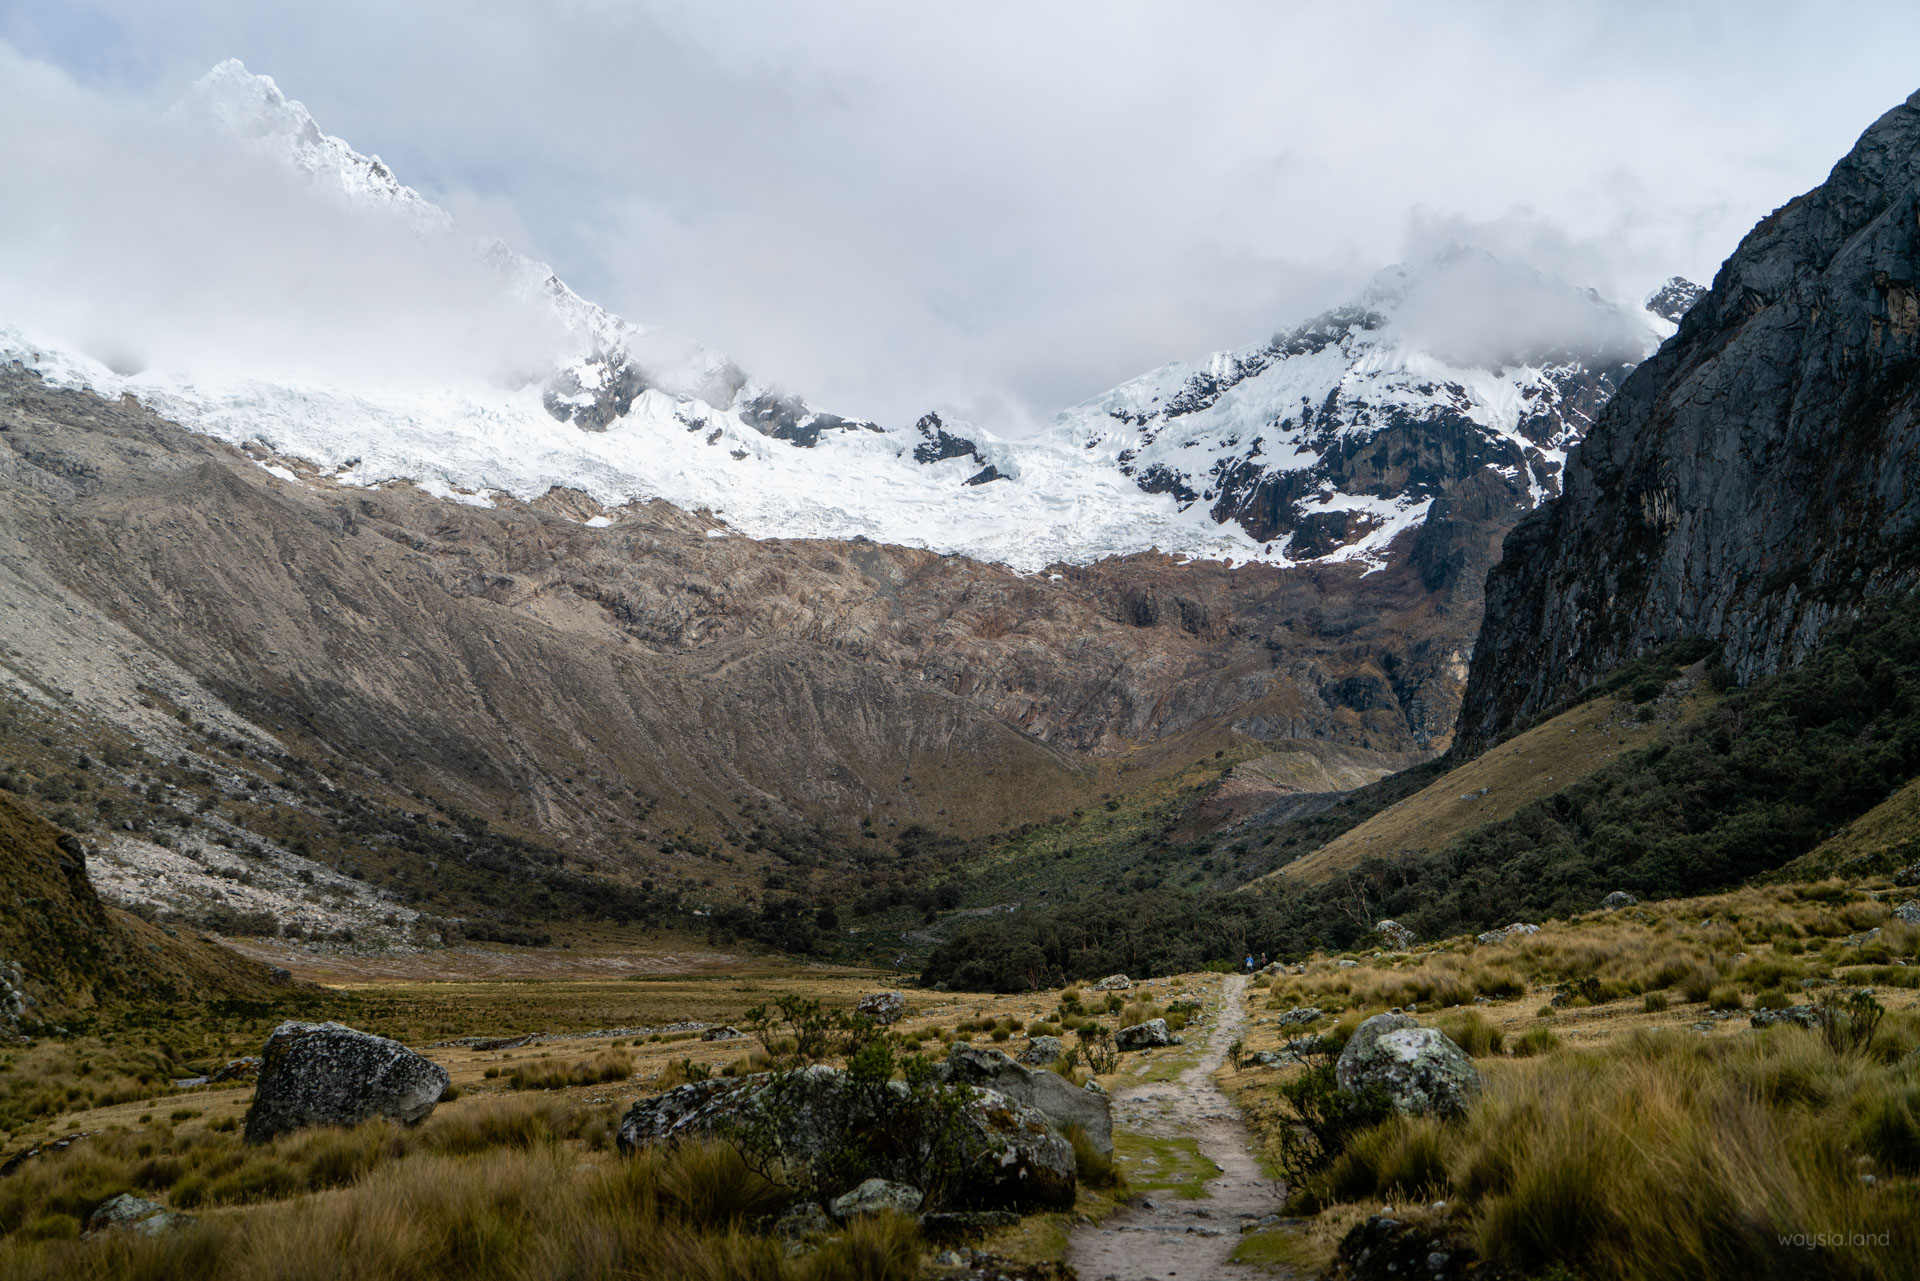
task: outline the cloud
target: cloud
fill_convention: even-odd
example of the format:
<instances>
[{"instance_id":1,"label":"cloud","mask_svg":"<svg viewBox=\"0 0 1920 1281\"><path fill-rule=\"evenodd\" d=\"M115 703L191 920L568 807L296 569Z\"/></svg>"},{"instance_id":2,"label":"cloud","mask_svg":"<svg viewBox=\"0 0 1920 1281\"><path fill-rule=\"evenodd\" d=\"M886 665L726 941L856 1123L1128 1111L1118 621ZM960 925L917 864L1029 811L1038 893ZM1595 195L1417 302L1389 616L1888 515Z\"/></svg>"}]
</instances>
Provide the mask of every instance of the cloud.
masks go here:
<instances>
[{"instance_id":1,"label":"cloud","mask_svg":"<svg viewBox=\"0 0 1920 1281\"><path fill-rule=\"evenodd\" d=\"M405 222L333 197L286 166L210 131L188 116L117 103L80 88L52 69L0 49L0 167L10 178L0 206L0 322L93 357L125 374L151 368L202 377L308 378L363 383L523 380L552 361L568 340L549 314L516 302L466 238L420 233Z\"/></svg>"},{"instance_id":2,"label":"cloud","mask_svg":"<svg viewBox=\"0 0 1920 1281\"><path fill-rule=\"evenodd\" d=\"M1258 340L1350 295L1376 270L1445 223L1502 228L1502 256L1634 299L1672 272L1704 280L1757 217L1818 181L1864 126L1911 90L1920 14L1888 3L1834 22L1826 5L1668 7L1625 0L1581 6L1281 6L1242 0L909 6L865 0L804 7L767 0L529 5L497 0L318 0L292 8L231 0L17 0L0 15L0 36L115 100L167 100L218 59L237 55L310 105L325 128L390 161L401 176L555 266L579 291L624 315L711 343L750 370L838 410L900 424L930 404L971 406L988 426L1020 426L1165 361Z\"/></svg>"}]
</instances>

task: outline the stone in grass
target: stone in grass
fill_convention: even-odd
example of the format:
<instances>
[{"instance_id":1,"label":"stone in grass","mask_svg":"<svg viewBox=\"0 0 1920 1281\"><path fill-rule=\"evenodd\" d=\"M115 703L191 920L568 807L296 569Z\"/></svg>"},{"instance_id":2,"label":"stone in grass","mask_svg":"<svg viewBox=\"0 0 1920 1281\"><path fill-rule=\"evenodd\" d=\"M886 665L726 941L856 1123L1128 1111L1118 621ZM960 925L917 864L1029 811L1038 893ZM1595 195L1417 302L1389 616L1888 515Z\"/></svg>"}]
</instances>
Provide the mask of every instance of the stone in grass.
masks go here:
<instances>
[{"instance_id":1,"label":"stone in grass","mask_svg":"<svg viewBox=\"0 0 1920 1281\"><path fill-rule=\"evenodd\" d=\"M1325 1016L1325 1012L1318 1007L1295 1007L1276 1017L1275 1022L1281 1026L1289 1026L1310 1024Z\"/></svg>"},{"instance_id":2,"label":"stone in grass","mask_svg":"<svg viewBox=\"0 0 1920 1281\"><path fill-rule=\"evenodd\" d=\"M1031 1037L1028 1044L1017 1057L1019 1062L1034 1066L1046 1066L1059 1060L1064 1054L1064 1045L1059 1037L1048 1035Z\"/></svg>"},{"instance_id":3,"label":"stone in grass","mask_svg":"<svg viewBox=\"0 0 1920 1281\"><path fill-rule=\"evenodd\" d=\"M835 1224L817 1202L803 1201L792 1205L778 1217L774 1225L774 1234L782 1240L795 1243L830 1234L835 1230Z\"/></svg>"},{"instance_id":4,"label":"stone in grass","mask_svg":"<svg viewBox=\"0 0 1920 1281\"><path fill-rule=\"evenodd\" d=\"M90 1234L120 1229L124 1229L145 1235L158 1235L193 1222L192 1217L172 1211L157 1203L128 1193L123 1193L110 1198L97 1207L87 1221L86 1232Z\"/></svg>"},{"instance_id":5,"label":"stone in grass","mask_svg":"<svg viewBox=\"0 0 1920 1281\"><path fill-rule=\"evenodd\" d=\"M1121 1051L1135 1051L1184 1044L1184 1039L1171 1034L1164 1019L1157 1018L1121 1029L1115 1035L1115 1044Z\"/></svg>"},{"instance_id":6,"label":"stone in grass","mask_svg":"<svg viewBox=\"0 0 1920 1281\"><path fill-rule=\"evenodd\" d=\"M1354 1093L1378 1085L1396 1111L1408 1114L1430 1113L1446 1116L1462 1113L1481 1088L1480 1076L1464 1051L1436 1028L1424 1027L1407 1015L1381 1014L1360 1023L1335 1064L1336 1081L1341 1090Z\"/></svg>"},{"instance_id":7,"label":"stone in grass","mask_svg":"<svg viewBox=\"0 0 1920 1281\"><path fill-rule=\"evenodd\" d=\"M904 1214L915 1214L922 1204L923 1196L919 1190L907 1184L876 1178L868 1178L854 1189L832 1200L829 1207L834 1218L842 1222L865 1216L889 1212Z\"/></svg>"},{"instance_id":8,"label":"stone in grass","mask_svg":"<svg viewBox=\"0 0 1920 1281\"><path fill-rule=\"evenodd\" d=\"M867 995L858 1002L855 1012L868 1016L881 1025L891 1025L906 1015L906 1000L903 993L898 991L887 991Z\"/></svg>"},{"instance_id":9,"label":"stone in grass","mask_svg":"<svg viewBox=\"0 0 1920 1281\"><path fill-rule=\"evenodd\" d=\"M1814 1007L1807 1005L1796 1005L1778 1009L1765 1009L1755 1010L1750 1017L1750 1025L1756 1029L1782 1024L1794 1025L1816 1031L1821 1025L1819 1013Z\"/></svg>"},{"instance_id":10,"label":"stone in grass","mask_svg":"<svg viewBox=\"0 0 1920 1281\"><path fill-rule=\"evenodd\" d=\"M1102 979L1093 985L1093 990L1100 991L1116 991L1129 990L1133 985L1131 980L1126 974L1114 974Z\"/></svg>"},{"instance_id":11,"label":"stone in grass","mask_svg":"<svg viewBox=\"0 0 1920 1281\"><path fill-rule=\"evenodd\" d=\"M1411 930L1395 921L1389 919L1376 922L1375 931L1388 945L1398 950L1403 950L1412 946L1415 941L1415 935Z\"/></svg>"},{"instance_id":12,"label":"stone in grass","mask_svg":"<svg viewBox=\"0 0 1920 1281\"><path fill-rule=\"evenodd\" d=\"M738 1039L743 1039L746 1034L728 1024L709 1028L702 1033L700 1039L704 1042L714 1042Z\"/></svg>"},{"instance_id":13,"label":"stone in grass","mask_svg":"<svg viewBox=\"0 0 1920 1281\"><path fill-rule=\"evenodd\" d=\"M247 1115L244 1136L248 1143L261 1143L288 1132L315 1125L351 1126L378 1117L405 1124L417 1123L431 1113L450 1083L446 1069L393 1041L332 1023L316 1024L288 1021L275 1028L263 1051L254 1100Z\"/></svg>"},{"instance_id":14,"label":"stone in grass","mask_svg":"<svg viewBox=\"0 0 1920 1281\"><path fill-rule=\"evenodd\" d=\"M1914 924L1920 924L1920 901L1910 900L1893 909L1893 915L1903 923Z\"/></svg>"},{"instance_id":15,"label":"stone in grass","mask_svg":"<svg viewBox=\"0 0 1920 1281\"><path fill-rule=\"evenodd\" d=\"M1600 904L1601 909L1610 911L1636 905L1638 901L1636 896L1624 891L1616 890L1605 896Z\"/></svg>"}]
</instances>

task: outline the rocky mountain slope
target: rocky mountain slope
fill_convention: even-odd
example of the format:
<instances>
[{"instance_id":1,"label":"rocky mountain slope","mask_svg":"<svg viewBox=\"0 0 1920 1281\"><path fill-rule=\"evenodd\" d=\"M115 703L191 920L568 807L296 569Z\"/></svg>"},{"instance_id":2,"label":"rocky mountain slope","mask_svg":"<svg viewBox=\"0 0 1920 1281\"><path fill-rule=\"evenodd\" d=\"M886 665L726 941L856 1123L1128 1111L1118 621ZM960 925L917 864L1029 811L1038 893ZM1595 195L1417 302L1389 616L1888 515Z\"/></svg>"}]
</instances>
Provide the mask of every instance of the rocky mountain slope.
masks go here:
<instances>
[{"instance_id":1,"label":"rocky mountain slope","mask_svg":"<svg viewBox=\"0 0 1920 1281\"><path fill-rule=\"evenodd\" d=\"M446 502L411 486L344 486L289 460L277 475L243 452L169 423L137 403L52 387L18 368L0 374L0 680L21 706L104 727L149 764L120 770L125 798L90 815L86 785L67 780L81 731L61 729L69 764L38 767L31 791L71 806L74 823L113 829L131 895L193 870L145 844L155 822L171 832L181 806L137 795L196 776L224 826L174 841L225 868L233 845L270 850L285 876L261 866L240 907L280 912L267 890L284 879L364 872L401 901L342 886L356 904L325 928L380 933L365 918L410 917L431 851L398 838L422 807L442 825L480 820L539 847L500 866L542 885L555 868L685 888L697 907L701 881L802 890L892 877L903 861L896 838L916 825L963 838L1043 818L1233 744L1328 740L1383 772L1442 743L1457 695L1468 614L1429 591L1412 558L1374 573L1352 563L1308 570L1136 557L1034 577L961 558L863 542L745 540L662 503L607 515L578 493L482 507ZM342 804L350 794L382 808L382 825L361 825Z\"/></svg>"},{"instance_id":2,"label":"rocky mountain slope","mask_svg":"<svg viewBox=\"0 0 1920 1281\"><path fill-rule=\"evenodd\" d=\"M13 798L0 794L0 888L11 908L0 918L0 1042L102 1004L139 1000L203 999L214 996L263 995L274 985L269 969L187 932L155 926L103 905L88 877L86 846L70 832L64 834Z\"/></svg>"},{"instance_id":3,"label":"rocky mountain slope","mask_svg":"<svg viewBox=\"0 0 1920 1281\"><path fill-rule=\"evenodd\" d=\"M1809 654L1827 625L1920 582L1920 497L1913 460L1920 443L1915 377L1920 360L1920 95L1875 121L1822 185L1781 207L1754 228L1720 270L1709 293L1686 312L1676 336L1629 377L1570 461L1564 495L1516 528L1488 585L1487 614L1460 723L1463 742L1484 744L1633 656L1685 635L1717 641L1729 669L1741 681L1784 670Z\"/></svg>"}]
</instances>

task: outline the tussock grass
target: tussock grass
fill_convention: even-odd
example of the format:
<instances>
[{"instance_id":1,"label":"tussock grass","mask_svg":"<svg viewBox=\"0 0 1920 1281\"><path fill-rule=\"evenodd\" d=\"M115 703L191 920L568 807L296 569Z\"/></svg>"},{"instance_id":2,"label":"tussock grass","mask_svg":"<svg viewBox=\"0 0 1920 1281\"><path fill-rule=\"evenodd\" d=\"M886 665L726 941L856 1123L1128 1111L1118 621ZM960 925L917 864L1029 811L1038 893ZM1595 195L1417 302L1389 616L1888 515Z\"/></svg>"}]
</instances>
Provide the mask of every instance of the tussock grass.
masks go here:
<instances>
[{"instance_id":1,"label":"tussock grass","mask_svg":"<svg viewBox=\"0 0 1920 1281\"><path fill-rule=\"evenodd\" d=\"M1084 1128L1077 1123L1069 1123L1062 1133L1072 1146L1075 1156L1077 1178L1081 1185L1098 1190L1116 1190L1126 1187L1126 1181L1111 1153L1102 1151L1096 1147Z\"/></svg>"},{"instance_id":2,"label":"tussock grass","mask_svg":"<svg viewBox=\"0 0 1920 1281\"><path fill-rule=\"evenodd\" d=\"M548 1090L611 1083L625 1080L633 1075L634 1057L629 1051L609 1049L586 1059L567 1064L528 1063L515 1067L508 1079L511 1087L517 1090Z\"/></svg>"},{"instance_id":3,"label":"tussock grass","mask_svg":"<svg viewBox=\"0 0 1920 1281\"><path fill-rule=\"evenodd\" d=\"M1337 1156L1293 1190L1295 1209L1341 1224L1380 1205L1442 1202L1481 1252L1515 1275L1700 1279L1909 1276L1920 1235L1920 1008L1896 1000L1882 1020L1847 994L1864 981L1888 991L1920 983L1919 932L1890 918L1889 905L1908 896L1880 885L1767 886L1543 924L1540 933L1483 946L1462 939L1344 969L1317 957L1303 974L1279 975L1271 1004L1339 1010L1336 1038L1381 1009L1432 993L1419 1012L1479 1059L1486 1089L1459 1121L1393 1117L1348 1137ZM1790 1025L1751 1030L1742 1018L1706 1023L1707 1036L1684 1028L1705 1013L1806 1003L1842 1011L1843 1036ZM1514 976L1519 991L1490 1005L1445 1011L1440 996L1474 987L1494 964ZM1259 1103L1271 1088L1251 1076L1252 1118L1270 1130L1283 1110ZM1547 990L1565 1003L1526 1017ZM1506 1035L1489 1047L1482 1025ZM1648 1025L1672 1008L1673 1023Z\"/></svg>"},{"instance_id":4,"label":"tussock grass","mask_svg":"<svg viewBox=\"0 0 1920 1281\"><path fill-rule=\"evenodd\" d=\"M902 1281L917 1274L922 1245L911 1220L884 1218L863 1222L800 1258L755 1228L786 1205L788 1194L764 1181L725 1145L686 1144L633 1157L583 1162L575 1141L594 1132L599 1118L537 1099L471 1102L412 1131L377 1123L351 1130L310 1131L249 1150L218 1134L175 1135L164 1125L110 1134L30 1164L0 1186L0 1281L40 1281L77 1276L116 1281L356 1281L423 1281L460 1277L765 1278L769 1281L824 1281L836 1277ZM220 1177L261 1191L238 1200L265 1200L243 1215L208 1214L191 1227L153 1238L122 1232L75 1240L87 1214L110 1195L131 1190L179 1205L181 1186L203 1177L204 1205L226 1204L212 1191Z\"/></svg>"}]
</instances>

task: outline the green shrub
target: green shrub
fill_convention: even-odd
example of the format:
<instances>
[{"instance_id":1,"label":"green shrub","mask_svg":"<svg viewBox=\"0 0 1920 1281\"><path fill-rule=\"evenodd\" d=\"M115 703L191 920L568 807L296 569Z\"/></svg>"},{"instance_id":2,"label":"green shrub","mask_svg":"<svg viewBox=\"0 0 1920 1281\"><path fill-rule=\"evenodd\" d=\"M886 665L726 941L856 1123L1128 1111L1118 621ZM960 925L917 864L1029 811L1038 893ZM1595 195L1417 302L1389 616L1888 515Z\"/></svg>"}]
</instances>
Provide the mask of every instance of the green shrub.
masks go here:
<instances>
[{"instance_id":1,"label":"green shrub","mask_svg":"<svg viewBox=\"0 0 1920 1281\"><path fill-rule=\"evenodd\" d=\"M1337 1085L1332 1058L1328 1057L1281 1081L1276 1088L1284 1120L1278 1136L1276 1162L1291 1187L1304 1188L1338 1159L1357 1135L1392 1115L1392 1107L1382 1086L1374 1085L1359 1091L1342 1091Z\"/></svg>"},{"instance_id":2,"label":"green shrub","mask_svg":"<svg viewBox=\"0 0 1920 1281\"><path fill-rule=\"evenodd\" d=\"M1643 1011L1650 1014L1657 1014L1666 1012L1670 1006L1670 998L1665 991L1655 991L1646 993L1643 999Z\"/></svg>"}]
</instances>

